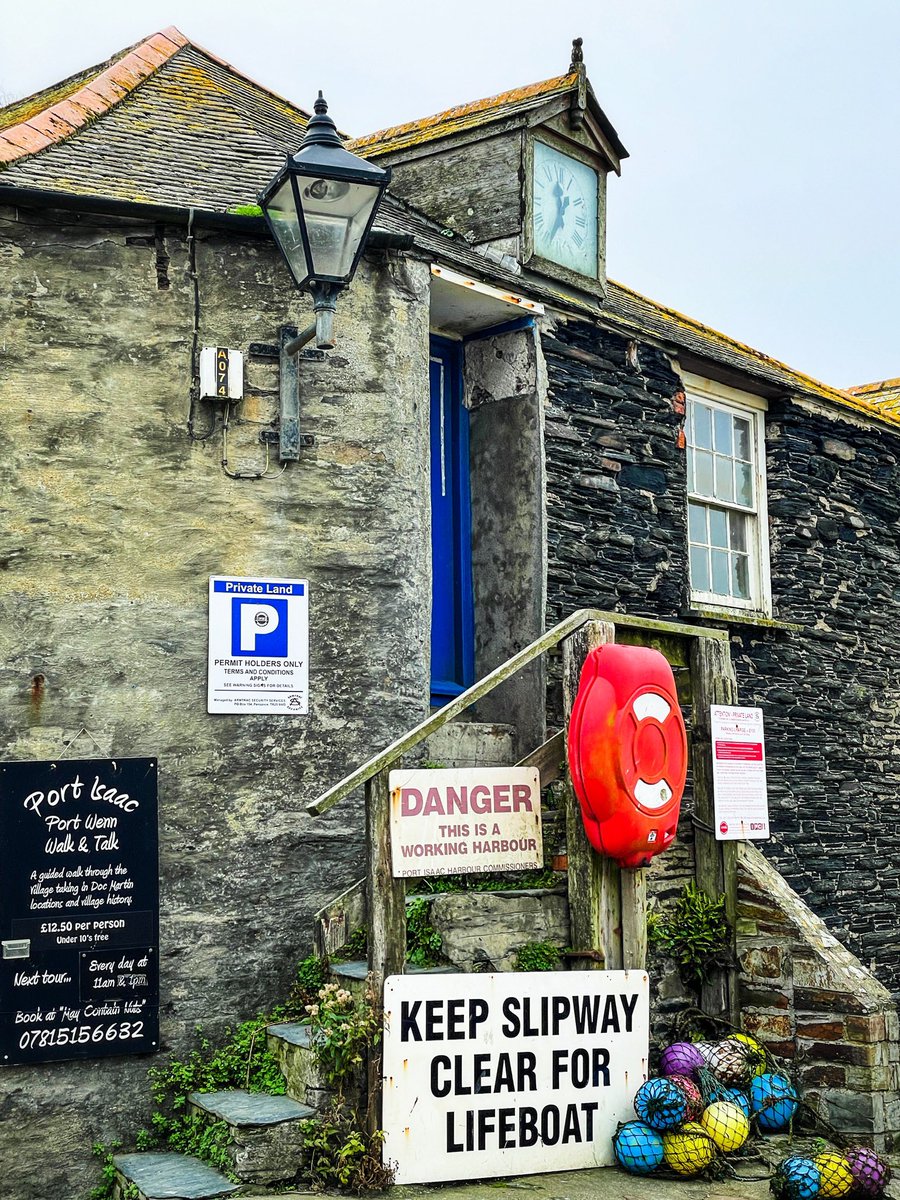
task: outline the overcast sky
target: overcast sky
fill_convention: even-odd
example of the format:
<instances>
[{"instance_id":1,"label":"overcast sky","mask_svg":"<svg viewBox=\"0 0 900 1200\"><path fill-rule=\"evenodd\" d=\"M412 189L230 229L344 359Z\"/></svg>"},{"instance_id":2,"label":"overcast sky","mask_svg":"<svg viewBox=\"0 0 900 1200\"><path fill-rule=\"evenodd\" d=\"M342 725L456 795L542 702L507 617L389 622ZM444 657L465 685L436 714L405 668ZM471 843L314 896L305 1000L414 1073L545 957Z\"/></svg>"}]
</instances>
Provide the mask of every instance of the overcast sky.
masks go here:
<instances>
[{"instance_id":1,"label":"overcast sky","mask_svg":"<svg viewBox=\"0 0 900 1200\"><path fill-rule=\"evenodd\" d=\"M0 94L5 102L36 91L170 24L252 77L307 108L321 86L340 127L357 135L565 71L572 37L582 35L588 72L601 104L631 155L610 187L608 265L612 277L829 383L844 386L900 375L900 69L900 3L896 0L461 0L442 6L408 0L232 3L228 0L46 0L4 5L0 46Z\"/></svg>"}]
</instances>

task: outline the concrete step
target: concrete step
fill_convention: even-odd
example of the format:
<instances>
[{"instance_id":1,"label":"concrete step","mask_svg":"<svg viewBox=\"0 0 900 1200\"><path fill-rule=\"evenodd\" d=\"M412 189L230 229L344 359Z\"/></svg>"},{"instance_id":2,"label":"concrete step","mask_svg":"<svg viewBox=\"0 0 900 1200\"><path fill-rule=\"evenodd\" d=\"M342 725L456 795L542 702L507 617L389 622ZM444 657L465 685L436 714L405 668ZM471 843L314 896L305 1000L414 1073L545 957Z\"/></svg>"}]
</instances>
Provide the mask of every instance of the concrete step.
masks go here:
<instances>
[{"instance_id":1,"label":"concrete step","mask_svg":"<svg viewBox=\"0 0 900 1200\"><path fill-rule=\"evenodd\" d=\"M444 767L511 766L515 764L516 729L513 725L478 722L450 721L424 742L424 760Z\"/></svg>"},{"instance_id":2,"label":"concrete step","mask_svg":"<svg viewBox=\"0 0 900 1200\"><path fill-rule=\"evenodd\" d=\"M231 1170L242 1182L267 1185L295 1181L302 1165L304 1140L301 1123L316 1115L315 1109L288 1096L251 1093L241 1090L231 1090L209 1093L192 1093L188 1100L192 1111L211 1122L224 1121L228 1127L230 1142L228 1149L232 1165Z\"/></svg>"},{"instance_id":3,"label":"concrete step","mask_svg":"<svg viewBox=\"0 0 900 1200\"><path fill-rule=\"evenodd\" d=\"M115 1188L116 1200L160 1200L212 1200L230 1195L239 1190L239 1185L232 1183L216 1170L193 1157L176 1153L151 1151L113 1156L113 1162L117 1172Z\"/></svg>"}]
</instances>

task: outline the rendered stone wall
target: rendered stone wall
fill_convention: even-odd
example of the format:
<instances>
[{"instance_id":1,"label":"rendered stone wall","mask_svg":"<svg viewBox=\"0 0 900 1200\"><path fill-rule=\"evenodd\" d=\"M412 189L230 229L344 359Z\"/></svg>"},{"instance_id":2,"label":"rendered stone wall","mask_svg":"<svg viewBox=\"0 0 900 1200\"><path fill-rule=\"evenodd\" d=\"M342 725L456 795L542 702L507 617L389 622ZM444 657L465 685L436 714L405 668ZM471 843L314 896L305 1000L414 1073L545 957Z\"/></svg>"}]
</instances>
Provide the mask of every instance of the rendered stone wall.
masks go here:
<instances>
[{"instance_id":1,"label":"rendered stone wall","mask_svg":"<svg viewBox=\"0 0 900 1200\"><path fill-rule=\"evenodd\" d=\"M266 461L259 433L275 414L278 363L264 354L285 321L304 326L310 317L269 242L196 228L197 309L185 229L0 209L0 387L3 532L0 560L0 755L14 759L52 758L83 726L78 755L159 756L162 1052L187 1053L197 1022L212 1031L254 1014L282 997L311 942L311 914L361 873L364 826L360 796L313 822L304 804L422 716L428 693L428 265L383 258L366 261L338 309L338 349L301 366L301 429L317 441L282 473L277 461L262 480L230 479L222 472L222 433L201 441L214 413L205 402L195 409L194 441L187 430L194 317L200 344L232 346L245 352L248 398L235 412L227 450L230 470L254 471ZM148 1112L146 1069L156 1057L0 1069L0 1193L19 1199L80 1200L97 1180L90 1144L133 1134ZM310 579L310 716L209 716L206 712L207 578L219 574Z\"/></svg>"},{"instance_id":2,"label":"rendered stone wall","mask_svg":"<svg viewBox=\"0 0 900 1200\"><path fill-rule=\"evenodd\" d=\"M763 851L838 938L889 988L900 992L900 941L895 934L900 878L894 847L900 788L900 436L886 427L874 427L857 416L783 398L770 400L766 421L767 467L774 623L729 623L741 702L762 705L766 719L769 791L774 833ZM702 621L689 607L686 543L685 456L681 443L684 397L681 381L664 353L581 320L546 329L542 343L549 381L545 427L548 510L548 626L578 607L593 606L666 619ZM684 875L684 864L673 859L660 870L659 887L670 869ZM689 801L684 807L679 841L687 844Z\"/></svg>"}]
</instances>

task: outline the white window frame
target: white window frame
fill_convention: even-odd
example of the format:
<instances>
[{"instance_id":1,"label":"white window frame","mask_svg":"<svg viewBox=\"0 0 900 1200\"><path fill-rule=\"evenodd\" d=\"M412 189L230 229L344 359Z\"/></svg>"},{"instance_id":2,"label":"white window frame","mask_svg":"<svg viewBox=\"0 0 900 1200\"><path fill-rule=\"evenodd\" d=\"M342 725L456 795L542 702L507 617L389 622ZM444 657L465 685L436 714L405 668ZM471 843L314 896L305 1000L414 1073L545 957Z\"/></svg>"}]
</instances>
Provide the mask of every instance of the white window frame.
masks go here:
<instances>
[{"instance_id":1,"label":"white window frame","mask_svg":"<svg viewBox=\"0 0 900 1200\"><path fill-rule=\"evenodd\" d=\"M690 603L692 608L710 612L718 611L726 615L737 613L767 617L772 615L765 458L765 435L764 416L767 409L766 401L760 397L690 373L683 373L687 401L685 421L687 443L685 452L690 453L690 406L693 399L715 410L722 410L750 421L753 452L753 465L755 506L748 508L739 504L711 501L709 497L687 491L685 505L690 501L708 507L720 507L746 513L748 517L749 583L750 597L746 600L696 589L690 584ZM690 532L686 527L688 571L690 579Z\"/></svg>"}]
</instances>

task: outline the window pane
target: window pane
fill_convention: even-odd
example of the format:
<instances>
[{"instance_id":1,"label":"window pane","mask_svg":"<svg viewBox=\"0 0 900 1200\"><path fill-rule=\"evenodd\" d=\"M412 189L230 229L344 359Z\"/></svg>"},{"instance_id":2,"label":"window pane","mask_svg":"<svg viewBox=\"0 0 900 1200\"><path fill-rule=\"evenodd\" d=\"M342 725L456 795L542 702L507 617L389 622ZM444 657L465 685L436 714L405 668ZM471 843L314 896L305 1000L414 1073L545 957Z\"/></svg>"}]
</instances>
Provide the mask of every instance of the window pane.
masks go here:
<instances>
[{"instance_id":1,"label":"window pane","mask_svg":"<svg viewBox=\"0 0 900 1200\"><path fill-rule=\"evenodd\" d=\"M745 555L731 555L732 567L732 593L736 598L749 599L749 558Z\"/></svg>"},{"instance_id":2,"label":"window pane","mask_svg":"<svg viewBox=\"0 0 900 1200\"><path fill-rule=\"evenodd\" d=\"M688 447L686 458L686 464L687 486L688 492L694 492L694 477L693 454L692 450Z\"/></svg>"},{"instance_id":3,"label":"window pane","mask_svg":"<svg viewBox=\"0 0 900 1200\"><path fill-rule=\"evenodd\" d=\"M750 464L740 462L735 464L736 486L736 498L739 503L749 506L753 504L752 468Z\"/></svg>"},{"instance_id":4,"label":"window pane","mask_svg":"<svg viewBox=\"0 0 900 1200\"><path fill-rule=\"evenodd\" d=\"M691 542L697 542L706 544L708 542L706 524L706 510L704 506L691 503L688 507L689 509L689 536Z\"/></svg>"},{"instance_id":5,"label":"window pane","mask_svg":"<svg viewBox=\"0 0 900 1200\"><path fill-rule=\"evenodd\" d=\"M734 499L733 460L715 455L715 498L731 503Z\"/></svg>"},{"instance_id":6,"label":"window pane","mask_svg":"<svg viewBox=\"0 0 900 1200\"><path fill-rule=\"evenodd\" d=\"M694 488L697 494L711 497L715 495L713 485L713 455L705 451L697 451L695 454L694 471L695 469Z\"/></svg>"},{"instance_id":7,"label":"window pane","mask_svg":"<svg viewBox=\"0 0 900 1200\"><path fill-rule=\"evenodd\" d=\"M692 402L694 437L693 443L695 447L705 449L712 449L712 413L710 409L703 405L696 402Z\"/></svg>"},{"instance_id":8,"label":"window pane","mask_svg":"<svg viewBox=\"0 0 900 1200\"><path fill-rule=\"evenodd\" d=\"M747 517L739 513L733 512L729 514L729 521L731 541L730 543L732 551L747 552L747 527L749 522Z\"/></svg>"},{"instance_id":9,"label":"window pane","mask_svg":"<svg viewBox=\"0 0 900 1200\"><path fill-rule=\"evenodd\" d=\"M750 422L740 418L734 418L735 440L735 457L747 462L751 461Z\"/></svg>"},{"instance_id":10,"label":"window pane","mask_svg":"<svg viewBox=\"0 0 900 1200\"><path fill-rule=\"evenodd\" d=\"M712 568L712 592L724 596L730 596L730 575L729 554L725 551L711 550Z\"/></svg>"},{"instance_id":11,"label":"window pane","mask_svg":"<svg viewBox=\"0 0 900 1200\"><path fill-rule=\"evenodd\" d=\"M710 581L708 551L702 547L692 546L690 550L690 564L691 584L694 591L708 592L710 588Z\"/></svg>"},{"instance_id":12,"label":"window pane","mask_svg":"<svg viewBox=\"0 0 900 1200\"><path fill-rule=\"evenodd\" d=\"M728 548L728 524L726 512L720 509L709 509L710 545L717 547Z\"/></svg>"},{"instance_id":13,"label":"window pane","mask_svg":"<svg viewBox=\"0 0 900 1200\"><path fill-rule=\"evenodd\" d=\"M731 455L733 451L732 431L733 419L730 413L715 409L715 448L718 453Z\"/></svg>"}]
</instances>

